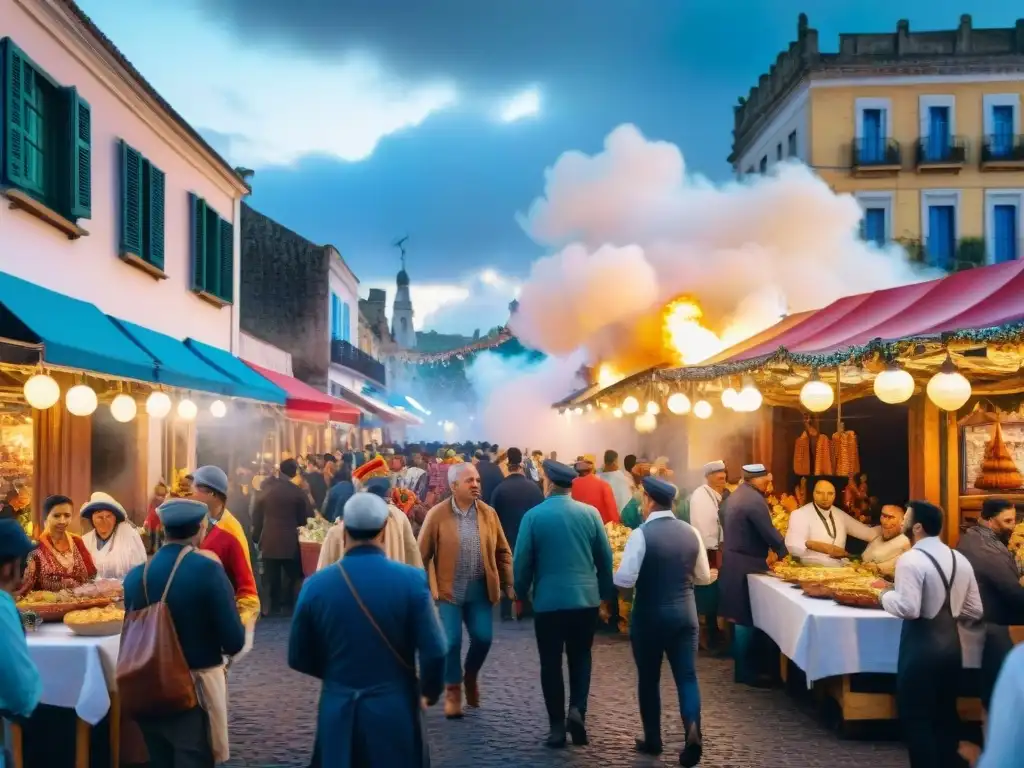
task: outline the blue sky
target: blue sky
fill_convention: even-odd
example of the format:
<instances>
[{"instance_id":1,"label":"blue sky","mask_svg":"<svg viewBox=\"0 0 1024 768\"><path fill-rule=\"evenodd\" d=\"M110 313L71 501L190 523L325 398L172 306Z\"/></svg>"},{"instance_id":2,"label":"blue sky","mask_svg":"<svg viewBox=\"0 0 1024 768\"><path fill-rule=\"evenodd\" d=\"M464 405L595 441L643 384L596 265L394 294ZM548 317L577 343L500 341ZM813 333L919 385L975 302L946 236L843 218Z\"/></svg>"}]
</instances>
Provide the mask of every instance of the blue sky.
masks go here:
<instances>
[{"instance_id":1,"label":"blue sky","mask_svg":"<svg viewBox=\"0 0 1024 768\"><path fill-rule=\"evenodd\" d=\"M558 0L79 0L81 6L162 94L233 163L256 169L251 205L312 240L336 245L366 287L393 287L399 259L389 244L398 236L410 234L408 264L419 322L429 329L469 332L503 322L507 303L541 251L515 220L543 190L545 170L566 150L596 152L612 128L631 121L649 137L673 142L682 149L689 170L719 180L728 179L733 106L796 35L797 14L807 12L824 52L837 49L839 32L894 32L898 18L909 18L912 30L955 28L962 13L971 13L975 27L1009 27L1024 11L1010 0Z\"/></svg>"}]
</instances>

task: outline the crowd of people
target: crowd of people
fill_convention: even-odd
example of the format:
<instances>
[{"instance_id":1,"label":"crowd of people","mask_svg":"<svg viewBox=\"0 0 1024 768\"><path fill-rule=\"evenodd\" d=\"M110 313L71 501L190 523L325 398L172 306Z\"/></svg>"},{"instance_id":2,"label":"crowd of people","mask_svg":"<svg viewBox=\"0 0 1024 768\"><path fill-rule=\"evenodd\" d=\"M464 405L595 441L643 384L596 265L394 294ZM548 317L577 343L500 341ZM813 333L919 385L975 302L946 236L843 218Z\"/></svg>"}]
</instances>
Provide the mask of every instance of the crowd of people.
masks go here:
<instances>
[{"instance_id":1,"label":"crowd of people","mask_svg":"<svg viewBox=\"0 0 1024 768\"><path fill-rule=\"evenodd\" d=\"M827 483L815 485L813 501L796 511L785 538L773 525L767 501L773 478L762 464L745 465L739 486L728 487L724 462L708 462L700 486L681 493L664 456L651 461L606 450L600 466L591 454L562 464L555 453L482 445L387 446L292 459L257 477L204 465L157 489L144 541L114 498L97 493L78 512L92 527L83 538L71 532L72 500L59 495L46 499L40 541L31 543L15 520L0 520L0 652L13 661L0 676L0 707L8 717L28 717L39 700L42 685L28 654L13 598L31 591L71 589L97 577L123 579L126 616L117 673L123 708L138 726L151 766L209 766L229 759L227 671L252 648L259 616L292 614L288 665L323 682L312 766L427 765L423 710L443 700L444 717L456 720L488 699L483 672L491 648L496 605L502 621L532 616L549 730L543 742L552 749L586 745L593 639L603 623L613 623L627 594L641 729L634 748L645 755L662 753L660 681L663 659L669 660L685 735L678 763L694 767L704 752L696 661L702 614L712 646L721 652L725 637L714 637L719 615L729 623L737 682L762 686L747 578L793 551L812 562L837 556L847 532L867 541L879 573L896 575L881 599L884 609L904 620L896 689L912 766L955 766L958 755L955 681L961 668L958 624L966 620L986 621L983 701L989 714L989 744L978 765L1003 766L1020 738L1014 701L1021 696L1022 650L1012 651L1006 626L1024 622L1024 588L1005 544L1015 520L1012 503L988 500L977 531L968 531L956 553L940 541L944 513L925 501L884 509L881 527L860 524L833 505L835 490ZM302 579L298 530L317 516L330 524L314 574ZM616 567L605 526L611 523L632 528ZM152 611L165 611L170 629L154 644ZM172 682L191 679L195 695L183 703Z\"/></svg>"}]
</instances>

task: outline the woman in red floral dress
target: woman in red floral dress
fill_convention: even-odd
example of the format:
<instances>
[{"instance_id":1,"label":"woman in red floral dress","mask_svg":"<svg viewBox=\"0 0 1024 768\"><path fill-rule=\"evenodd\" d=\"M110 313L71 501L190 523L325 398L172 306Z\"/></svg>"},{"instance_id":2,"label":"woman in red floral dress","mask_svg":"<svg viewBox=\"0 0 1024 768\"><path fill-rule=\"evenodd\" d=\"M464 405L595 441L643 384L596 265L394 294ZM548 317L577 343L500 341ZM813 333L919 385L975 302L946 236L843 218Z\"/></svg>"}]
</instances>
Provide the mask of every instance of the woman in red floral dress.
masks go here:
<instances>
[{"instance_id":1,"label":"woman in red floral dress","mask_svg":"<svg viewBox=\"0 0 1024 768\"><path fill-rule=\"evenodd\" d=\"M68 530L73 514L72 500L65 496L55 495L45 499L43 507L45 529L39 540L39 547L30 554L21 586L16 595L19 599L30 591L57 591L76 588L96 577L96 568L82 539Z\"/></svg>"}]
</instances>

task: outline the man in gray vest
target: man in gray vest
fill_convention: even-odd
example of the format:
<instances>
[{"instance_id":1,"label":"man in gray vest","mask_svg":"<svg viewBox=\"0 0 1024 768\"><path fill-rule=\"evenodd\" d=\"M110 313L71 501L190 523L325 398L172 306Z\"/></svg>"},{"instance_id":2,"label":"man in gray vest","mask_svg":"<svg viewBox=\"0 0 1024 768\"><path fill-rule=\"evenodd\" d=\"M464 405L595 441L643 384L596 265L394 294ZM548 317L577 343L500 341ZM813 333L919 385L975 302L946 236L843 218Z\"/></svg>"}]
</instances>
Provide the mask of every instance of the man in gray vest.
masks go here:
<instances>
[{"instance_id":1,"label":"man in gray vest","mask_svg":"<svg viewBox=\"0 0 1024 768\"><path fill-rule=\"evenodd\" d=\"M642 510L645 522L630 534L614 582L621 589L635 588L630 630L631 644L637 670L639 708L645 736L636 740L636 751L657 756L662 752L661 725L660 678L663 657L667 656L677 688L686 741L678 759L683 766L696 766L702 754L700 722L700 696L695 667L699 627L693 591L694 584L710 584L711 576L707 553L701 535L690 525L674 517L672 506L677 492L675 487L655 477L645 477Z\"/></svg>"}]
</instances>

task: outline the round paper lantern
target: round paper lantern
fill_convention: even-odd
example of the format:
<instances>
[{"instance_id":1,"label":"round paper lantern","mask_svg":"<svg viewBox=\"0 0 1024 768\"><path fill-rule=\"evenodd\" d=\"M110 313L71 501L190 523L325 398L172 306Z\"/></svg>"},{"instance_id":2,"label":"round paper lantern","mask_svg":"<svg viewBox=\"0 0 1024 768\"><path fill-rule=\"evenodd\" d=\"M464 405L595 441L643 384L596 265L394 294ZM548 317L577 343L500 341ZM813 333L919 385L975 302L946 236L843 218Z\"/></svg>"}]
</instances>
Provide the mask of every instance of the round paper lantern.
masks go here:
<instances>
[{"instance_id":1,"label":"round paper lantern","mask_svg":"<svg viewBox=\"0 0 1024 768\"><path fill-rule=\"evenodd\" d=\"M877 398L885 404L897 404L905 402L913 396L915 388L915 382L910 373L897 366L893 365L877 375L873 383L873 389Z\"/></svg>"},{"instance_id":2,"label":"round paper lantern","mask_svg":"<svg viewBox=\"0 0 1024 768\"><path fill-rule=\"evenodd\" d=\"M811 378L802 387L799 397L801 403L809 412L820 413L828 410L834 402L835 397L832 389L829 385L818 378L818 374L814 371Z\"/></svg>"},{"instance_id":3,"label":"round paper lantern","mask_svg":"<svg viewBox=\"0 0 1024 768\"><path fill-rule=\"evenodd\" d=\"M111 416L117 421L121 423L126 423L131 421L136 417L137 411L137 404L134 398L127 394L123 393L115 396L110 405Z\"/></svg>"},{"instance_id":4,"label":"round paper lantern","mask_svg":"<svg viewBox=\"0 0 1024 768\"><path fill-rule=\"evenodd\" d=\"M624 399L621 408L625 414L633 414L638 412L640 407L639 402L634 396L629 396Z\"/></svg>"},{"instance_id":5,"label":"round paper lantern","mask_svg":"<svg viewBox=\"0 0 1024 768\"><path fill-rule=\"evenodd\" d=\"M167 416L170 412L172 405L170 398L166 393L159 391L154 391L148 397L145 406L147 414L151 417L161 419Z\"/></svg>"},{"instance_id":6,"label":"round paper lantern","mask_svg":"<svg viewBox=\"0 0 1024 768\"><path fill-rule=\"evenodd\" d=\"M582 415L583 411L584 410L580 407L575 407L577 408L573 409L573 414L576 415Z\"/></svg>"},{"instance_id":7,"label":"round paper lantern","mask_svg":"<svg viewBox=\"0 0 1024 768\"><path fill-rule=\"evenodd\" d=\"M82 384L74 386L68 390L65 396L65 405L70 413L77 416L89 416L98 408L98 399L96 393L88 385Z\"/></svg>"},{"instance_id":8,"label":"round paper lantern","mask_svg":"<svg viewBox=\"0 0 1024 768\"><path fill-rule=\"evenodd\" d=\"M947 358L939 372L934 375L927 384L926 391L929 398L936 406L945 411L957 411L970 399L972 392L971 384L957 369L949 356Z\"/></svg>"},{"instance_id":9,"label":"round paper lantern","mask_svg":"<svg viewBox=\"0 0 1024 768\"><path fill-rule=\"evenodd\" d=\"M738 393L736 389L730 386L723 391L721 397L721 401L724 407L731 409L735 409Z\"/></svg>"},{"instance_id":10,"label":"round paper lantern","mask_svg":"<svg viewBox=\"0 0 1024 768\"><path fill-rule=\"evenodd\" d=\"M657 426L657 419L655 415L649 412L646 412L637 416L634 423L636 430L643 434L653 432Z\"/></svg>"},{"instance_id":11,"label":"round paper lantern","mask_svg":"<svg viewBox=\"0 0 1024 768\"><path fill-rule=\"evenodd\" d=\"M227 412L227 405L221 400L214 400L210 406L210 413L215 418L223 418Z\"/></svg>"},{"instance_id":12,"label":"round paper lantern","mask_svg":"<svg viewBox=\"0 0 1024 768\"><path fill-rule=\"evenodd\" d=\"M649 401L646 405L645 409L647 413L656 416L660 414L660 406L657 402L653 401Z\"/></svg>"},{"instance_id":13,"label":"round paper lantern","mask_svg":"<svg viewBox=\"0 0 1024 768\"><path fill-rule=\"evenodd\" d=\"M737 394L735 403L733 409L739 412L752 412L758 410L761 406L763 402L763 396L752 381L747 381L744 385L743 389Z\"/></svg>"},{"instance_id":14,"label":"round paper lantern","mask_svg":"<svg viewBox=\"0 0 1024 768\"><path fill-rule=\"evenodd\" d=\"M693 407L693 415L700 419L706 419L710 418L713 412L713 408L709 402L705 400L699 400Z\"/></svg>"},{"instance_id":15,"label":"round paper lantern","mask_svg":"<svg viewBox=\"0 0 1024 768\"><path fill-rule=\"evenodd\" d=\"M684 415L690 412L691 408L691 403L688 397L684 393L678 392L671 395L667 401L667 406L670 412L677 415Z\"/></svg>"},{"instance_id":16,"label":"round paper lantern","mask_svg":"<svg viewBox=\"0 0 1024 768\"><path fill-rule=\"evenodd\" d=\"M622 409L618 407L614 407L612 411L613 416L616 418L622 418L624 414Z\"/></svg>"},{"instance_id":17,"label":"round paper lantern","mask_svg":"<svg viewBox=\"0 0 1024 768\"><path fill-rule=\"evenodd\" d=\"M179 402L177 409L177 414L179 418L185 421L190 421L196 418L198 411L196 404L192 401L188 399L184 399Z\"/></svg>"},{"instance_id":18,"label":"round paper lantern","mask_svg":"<svg viewBox=\"0 0 1024 768\"><path fill-rule=\"evenodd\" d=\"M45 374L35 374L26 381L23 388L23 393L28 404L33 408L40 410L45 410L56 404L60 398L60 388L56 381L51 377Z\"/></svg>"}]
</instances>

